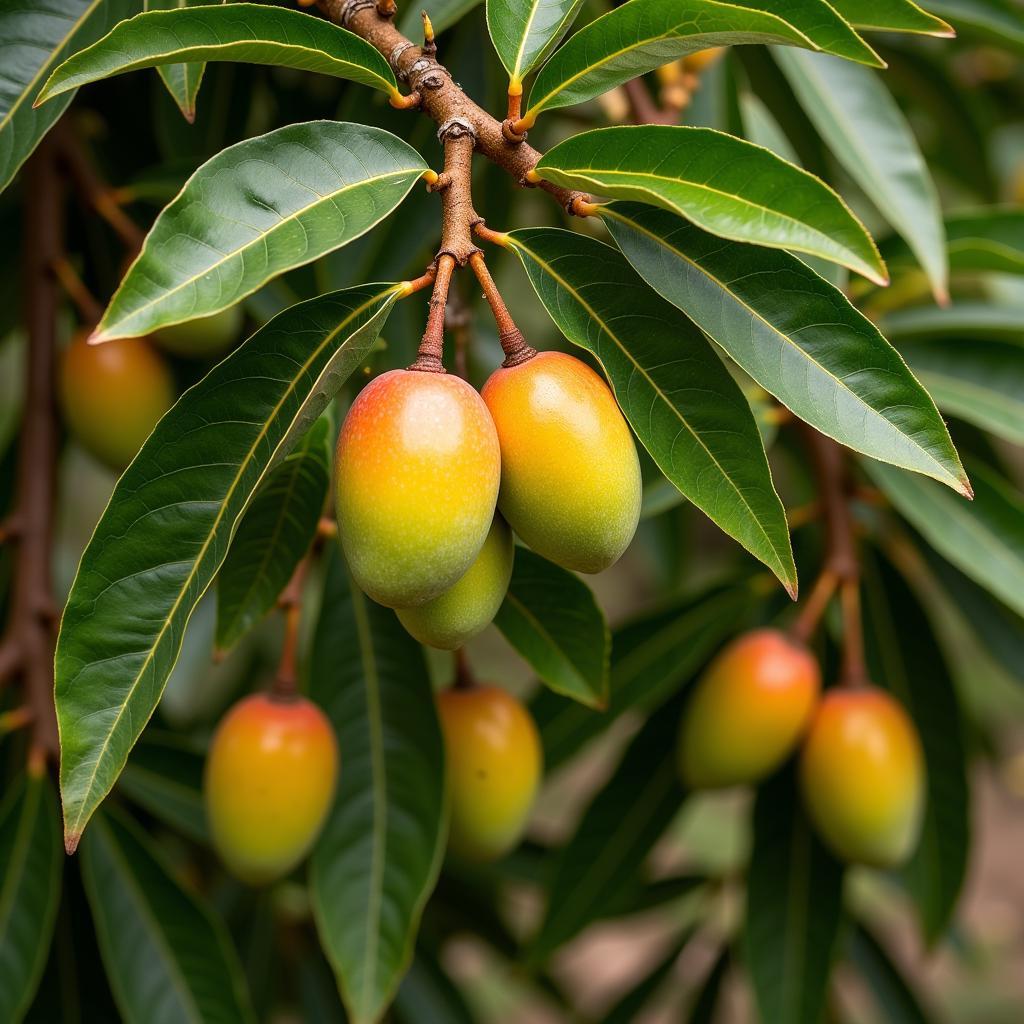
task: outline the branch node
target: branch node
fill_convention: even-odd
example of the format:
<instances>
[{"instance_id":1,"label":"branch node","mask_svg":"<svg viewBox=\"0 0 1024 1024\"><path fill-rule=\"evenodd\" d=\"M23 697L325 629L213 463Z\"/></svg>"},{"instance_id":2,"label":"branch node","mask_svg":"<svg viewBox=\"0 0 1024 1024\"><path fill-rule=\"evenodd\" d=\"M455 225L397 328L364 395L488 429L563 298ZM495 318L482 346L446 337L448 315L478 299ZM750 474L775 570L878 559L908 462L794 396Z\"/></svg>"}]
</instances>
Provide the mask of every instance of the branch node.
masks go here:
<instances>
[{"instance_id":1,"label":"branch node","mask_svg":"<svg viewBox=\"0 0 1024 1024\"><path fill-rule=\"evenodd\" d=\"M476 130L468 120L459 116L454 116L443 122L437 130L437 138L442 144L448 141L468 137L472 139L475 146L477 139ZM440 176L445 178L445 173Z\"/></svg>"},{"instance_id":2,"label":"branch node","mask_svg":"<svg viewBox=\"0 0 1024 1024\"><path fill-rule=\"evenodd\" d=\"M569 215L584 218L598 215L600 207L599 204L594 203L590 195L584 192L573 192L567 200L565 206L566 211Z\"/></svg>"},{"instance_id":3,"label":"branch node","mask_svg":"<svg viewBox=\"0 0 1024 1024\"><path fill-rule=\"evenodd\" d=\"M351 20L360 10L373 9L379 13L377 9L377 0L343 0L340 6L339 15L340 24L347 29Z\"/></svg>"},{"instance_id":4,"label":"branch node","mask_svg":"<svg viewBox=\"0 0 1024 1024\"><path fill-rule=\"evenodd\" d=\"M388 56L388 62L391 66L400 80L405 81L408 77L408 73L400 68L400 57L408 50L416 46L411 40L404 40L393 47Z\"/></svg>"},{"instance_id":5,"label":"branch node","mask_svg":"<svg viewBox=\"0 0 1024 1024\"><path fill-rule=\"evenodd\" d=\"M514 119L510 117L504 120L501 125L502 136L510 145L517 146L525 142L528 133L524 130L520 132L515 131L515 127L518 123L518 119Z\"/></svg>"}]
</instances>

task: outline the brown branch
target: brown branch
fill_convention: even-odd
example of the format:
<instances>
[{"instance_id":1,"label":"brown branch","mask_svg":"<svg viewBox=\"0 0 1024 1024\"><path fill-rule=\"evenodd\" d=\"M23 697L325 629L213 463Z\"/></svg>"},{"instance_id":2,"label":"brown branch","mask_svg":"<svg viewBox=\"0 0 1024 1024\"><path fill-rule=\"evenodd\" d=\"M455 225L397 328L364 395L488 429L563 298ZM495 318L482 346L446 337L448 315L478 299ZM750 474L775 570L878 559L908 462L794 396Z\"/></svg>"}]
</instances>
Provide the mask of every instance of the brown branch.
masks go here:
<instances>
[{"instance_id":1,"label":"brown branch","mask_svg":"<svg viewBox=\"0 0 1024 1024\"><path fill-rule=\"evenodd\" d=\"M451 280L456 264L456 258L448 253L444 253L437 258L433 292L431 296L427 324L419 346L417 358L410 366L410 370L438 373L446 373L443 363L443 350L445 311Z\"/></svg>"},{"instance_id":2,"label":"brown branch","mask_svg":"<svg viewBox=\"0 0 1024 1024\"><path fill-rule=\"evenodd\" d=\"M499 340L506 358L503 363L503 367L513 367L525 362L532 358L537 354L535 349L527 343L523 335L514 322L487 267L482 253L478 252L470 260L470 264L482 288L485 297L492 311L499 333Z\"/></svg>"},{"instance_id":3,"label":"brown branch","mask_svg":"<svg viewBox=\"0 0 1024 1024\"><path fill-rule=\"evenodd\" d=\"M278 599L277 605L284 617L285 627L282 651L272 690L273 696L284 699L294 698L298 691L298 682L297 659L300 634L302 600L304 587L312 556L307 554L298 564L287 586Z\"/></svg>"}]
</instances>

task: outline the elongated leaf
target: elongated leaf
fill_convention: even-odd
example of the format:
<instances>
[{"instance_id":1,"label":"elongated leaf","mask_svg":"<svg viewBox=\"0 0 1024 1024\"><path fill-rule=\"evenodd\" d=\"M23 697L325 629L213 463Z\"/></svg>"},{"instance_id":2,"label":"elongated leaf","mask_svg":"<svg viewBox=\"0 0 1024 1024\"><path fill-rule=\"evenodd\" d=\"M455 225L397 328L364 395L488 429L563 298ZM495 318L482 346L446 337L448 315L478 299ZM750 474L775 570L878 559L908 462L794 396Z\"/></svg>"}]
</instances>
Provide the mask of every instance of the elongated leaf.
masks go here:
<instances>
[{"instance_id":1,"label":"elongated leaf","mask_svg":"<svg viewBox=\"0 0 1024 1024\"><path fill-rule=\"evenodd\" d=\"M939 18L927 12L910 0L831 0L831 6L849 23L858 28L882 31L903 32L947 37L955 35L953 29Z\"/></svg>"},{"instance_id":2,"label":"elongated leaf","mask_svg":"<svg viewBox=\"0 0 1024 1024\"><path fill-rule=\"evenodd\" d=\"M144 247L119 286L96 331L96 340L145 335L156 328L208 315L232 305L279 274L343 246L375 226L403 200L427 165L407 143L380 129L341 122L319 121L285 127L227 148L198 169L175 200L161 213L148 235Z\"/></svg>"},{"instance_id":3,"label":"elongated leaf","mask_svg":"<svg viewBox=\"0 0 1024 1024\"><path fill-rule=\"evenodd\" d=\"M133 745L153 711L178 654L188 618L225 557L236 525L266 474L284 456L370 349L398 292L392 285L344 290L298 305L274 318L181 398L158 426L120 481L84 555L64 613L56 654L56 696L62 748L61 779L66 845L73 850L89 817L116 780Z\"/></svg>"},{"instance_id":4,"label":"elongated leaf","mask_svg":"<svg viewBox=\"0 0 1024 1024\"><path fill-rule=\"evenodd\" d=\"M929 6L951 22L956 29L970 35L974 35L1007 49L1024 52L1024 18L1019 5L1010 0L929 0Z\"/></svg>"},{"instance_id":5,"label":"elongated leaf","mask_svg":"<svg viewBox=\"0 0 1024 1024\"><path fill-rule=\"evenodd\" d=\"M612 640L609 707L603 712L596 712L548 690L538 692L529 707L541 733L546 769L550 772L571 758L590 740L606 730L619 715L632 708L645 712L657 707L694 674L724 640L738 629L748 615L756 612L759 603L750 578L704 590L616 629Z\"/></svg>"},{"instance_id":6,"label":"elongated leaf","mask_svg":"<svg viewBox=\"0 0 1024 1024\"><path fill-rule=\"evenodd\" d=\"M796 580L784 511L774 489L757 426L741 390L701 334L673 307L653 294L617 251L591 238L556 229L539 228L514 231L509 237L548 313L568 340L592 352L601 363L627 419L662 471L697 507L776 573L791 594L795 594Z\"/></svg>"},{"instance_id":7,"label":"elongated leaf","mask_svg":"<svg viewBox=\"0 0 1024 1024\"><path fill-rule=\"evenodd\" d=\"M602 212L613 237L644 281L679 308L732 357L752 378L813 427L861 453L923 473L963 492L967 478L933 400L873 324L851 305L844 295L791 254L721 241L670 213L637 204L613 203Z\"/></svg>"},{"instance_id":8,"label":"elongated leaf","mask_svg":"<svg viewBox=\"0 0 1024 1024\"><path fill-rule=\"evenodd\" d=\"M929 171L905 116L875 72L825 55L800 53L788 48L777 48L773 53L803 109L838 161L900 235L906 239L928 276L935 295L942 302L948 297L948 270L943 223L937 193Z\"/></svg>"},{"instance_id":9,"label":"elongated leaf","mask_svg":"<svg viewBox=\"0 0 1024 1024\"><path fill-rule=\"evenodd\" d=\"M884 317L881 325L887 336L897 343L925 338L992 339L1016 343L1024 349L1024 309L981 302L960 302L944 308L929 306L913 307L893 312Z\"/></svg>"},{"instance_id":10,"label":"elongated leaf","mask_svg":"<svg viewBox=\"0 0 1024 1024\"><path fill-rule=\"evenodd\" d=\"M745 959L762 1019L777 1024L818 1024L822 1014L841 917L843 869L815 836L801 806L792 768L788 767L759 788L754 810L754 836L747 876L747 902L743 941Z\"/></svg>"},{"instance_id":11,"label":"elongated leaf","mask_svg":"<svg viewBox=\"0 0 1024 1024\"><path fill-rule=\"evenodd\" d=\"M330 485L330 422L322 417L307 433L297 446L270 474L241 521L218 577L217 592L217 648L228 650L271 610L314 539Z\"/></svg>"},{"instance_id":12,"label":"elongated leaf","mask_svg":"<svg viewBox=\"0 0 1024 1024\"><path fill-rule=\"evenodd\" d=\"M530 948L531 961L538 963L600 916L622 887L634 884L644 861L681 806L684 796L679 780L675 749L681 703L677 698L651 716L629 746L613 776L591 801L572 839L560 850L548 889L548 905L544 921Z\"/></svg>"},{"instance_id":13,"label":"elongated leaf","mask_svg":"<svg viewBox=\"0 0 1024 1024\"><path fill-rule=\"evenodd\" d=\"M875 281L885 282L885 269L869 235L836 193L815 177L756 145L707 128L644 125L598 129L569 138L545 154L535 169L541 177L556 184L590 190L612 198L632 199L677 213L715 235L739 241L808 253L844 265Z\"/></svg>"},{"instance_id":14,"label":"elongated leaf","mask_svg":"<svg viewBox=\"0 0 1024 1024\"><path fill-rule=\"evenodd\" d=\"M521 87L523 78L535 67L542 62L570 28L582 4L582 0L488 0L486 12L488 29L496 51L510 77L510 87Z\"/></svg>"},{"instance_id":15,"label":"elongated leaf","mask_svg":"<svg viewBox=\"0 0 1024 1024\"><path fill-rule=\"evenodd\" d=\"M872 992L877 1009L888 1024L929 1024L931 1018L908 983L878 939L862 924L858 923L850 932L847 947L847 955Z\"/></svg>"},{"instance_id":16,"label":"elongated leaf","mask_svg":"<svg viewBox=\"0 0 1024 1024\"><path fill-rule=\"evenodd\" d=\"M395 1002L394 1013L398 1024L474 1024L475 1018L460 991L433 956L429 955L425 950L419 949L398 991Z\"/></svg>"},{"instance_id":17,"label":"elongated leaf","mask_svg":"<svg viewBox=\"0 0 1024 1024\"><path fill-rule=\"evenodd\" d=\"M901 351L944 413L961 418L1013 443L1024 444L1024 348L1021 344L1001 341L937 339L929 342L904 346Z\"/></svg>"},{"instance_id":18,"label":"elongated leaf","mask_svg":"<svg viewBox=\"0 0 1024 1024\"><path fill-rule=\"evenodd\" d=\"M690 0L684 5L655 0L632 0L579 30L559 49L538 74L531 90L525 119L529 127L542 111L587 101L629 80L690 53L716 46L758 43L778 43L814 49L823 48L849 58L878 64L877 55L827 6L796 0L779 13L770 11L768 2L719 3L714 0Z\"/></svg>"},{"instance_id":19,"label":"elongated leaf","mask_svg":"<svg viewBox=\"0 0 1024 1024\"><path fill-rule=\"evenodd\" d=\"M608 698L608 664L610 641L604 616L588 586L575 575L520 546L516 551L512 577L507 595L495 619L495 624L552 690L592 707L604 707Z\"/></svg>"},{"instance_id":20,"label":"elongated leaf","mask_svg":"<svg viewBox=\"0 0 1024 1024\"><path fill-rule=\"evenodd\" d=\"M289 9L244 3L232 3L213 6L189 7L148 11L116 26L106 37L70 58L54 71L37 98L38 104L67 91L104 78L144 68L198 61L229 61L289 67L354 81L398 96L397 82L389 64L370 43L326 20Z\"/></svg>"},{"instance_id":21,"label":"elongated leaf","mask_svg":"<svg viewBox=\"0 0 1024 1024\"><path fill-rule=\"evenodd\" d=\"M934 943L946 929L957 902L965 875L970 840L969 797L962 719L952 678L943 659L942 649L926 615L907 583L885 562L873 558L865 586L865 621L869 663L874 681L892 691L914 719L921 737L926 763L927 797L920 844L902 872L918 910L926 942Z\"/></svg>"},{"instance_id":22,"label":"elongated leaf","mask_svg":"<svg viewBox=\"0 0 1024 1024\"><path fill-rule=\"evenodd\" d=\"M402 32L411 37L415 36L417 31L422 29L421 10L427 10L435 32L440 33L455 24L471 11L481 4L481 0L424 0L423 4L413 4L400 8L399 25Z\"/></svg>"},{"instance_id":23,"label":"elongated leaf","mask_svg":"<svg viewBox=\"0 0 1024 1024\"><path fill-rule=\"evenodd\" d=\"M60 844L59 811L55 794L44 767L31 766L25 776L14 781L6 792L0 810L0 1020L14 1024L20 1021L32 1001L47 959L60 896L63 857Z\"/></svg>"},{"instance_id":24,"label":"elongated leaf","mask_svg":"<svg viewBox=\"0 0 1024 1024\"><path fill-rule=\"evenodd\" d=\"M72 97L68 96L44 109L35 111L32 105L42 85L53 69L69 55L101 38L117 22L136 13L143 0L7 0L0 7L0 191L7 187L20 167L67 107Z\"/></svg>"},{"instance_id":25,"label":"elongated leaf","mask_svg":"<svg viewBox=\"0 0 1024 1024\"><path fill-rule=\"evenodd\" d=\"M410 962L420 914L438 876L446 834L443 742L422 650L402 628L393 612L369 601L352 582L337 550L331 560L312 658L312 694L322 703L336 730L344 762L335 801L312 857L312 902L322 943L334 968L352 1024L370 1024L381 1018Z\"/></svg>"},{"instance_id":26,"label":"elongated leaf","mask_svg":"<svg viewBox=\"0 0 1024 1024\"><path fill-rule=\"evenodd\" d=\"M205 70L205 62L162 65L157 68L158 75L186 119L191 123L195 120L196 101ZM144 0L144 11L177 9L216 3L224 3L228 0Z\"/></svg>"},{"instance_id":27,"label":"elongated leaf","mask_svg":"<svg viewBox=\"0 0 1024 1024\"><path fill-rule=\"evenodd\" d=\"M180 885L142 831L125 817L106 814L99 817L82 848L82 871L104 964L119 1008L126 1024L178 1024L185 1021L249 1022L254 1020L237 957L223 923L199 897Z\"/></svg>"},{"instance_id":28,"label":"elongated leaf","mask_svg":"<svg viewBox=\"0 0 1024 1024\"><path fill-rule=\"evenodd\" d=\"M1020 614L1024 614L1024 498L992 470L977 463L969 465L975 490L975 501L966 502L929 482L879 464L866 464L870 474L896 508L925 538L945 558Z\"/></svg>"}]
</instances>

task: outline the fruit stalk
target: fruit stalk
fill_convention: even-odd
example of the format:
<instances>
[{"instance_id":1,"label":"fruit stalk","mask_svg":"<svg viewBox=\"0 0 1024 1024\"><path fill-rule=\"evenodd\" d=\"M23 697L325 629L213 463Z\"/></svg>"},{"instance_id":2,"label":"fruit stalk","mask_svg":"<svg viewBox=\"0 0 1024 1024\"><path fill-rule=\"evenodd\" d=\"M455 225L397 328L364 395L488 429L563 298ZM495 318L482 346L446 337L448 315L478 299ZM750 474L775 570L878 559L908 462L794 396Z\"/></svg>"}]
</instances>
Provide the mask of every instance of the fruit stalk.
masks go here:
<instances>
[{"instance_id":1,"label":"fruit stalk","mask_svg":"<svg viewBox=\"0 0 1024 1024\"><path fill-rule=\"evenodd\" d=\"M486 265L483 253L478 251L470 259L470 265L480 284L486 299L492 311L499 333L499 340L506 358L502 365L507 368L519 365L534 357L537 353L535 349L527 343L524 337L514 322Z\"/></svg>"},{"instance_id":2,"label":"fruit stalk","mask_svg":"<svg viewBox=\"0 0 1024 1024\"><path fill-rule=\"evenodd\" d=\"M296 696L298 689L297 656L300 632L303 589L309 566L310 557L308 554L297 566L289 583L278 599L278 606L283 615L285 627L282 651L272 690L273 697L288 699Z\"/></svg>"}]
</instances>

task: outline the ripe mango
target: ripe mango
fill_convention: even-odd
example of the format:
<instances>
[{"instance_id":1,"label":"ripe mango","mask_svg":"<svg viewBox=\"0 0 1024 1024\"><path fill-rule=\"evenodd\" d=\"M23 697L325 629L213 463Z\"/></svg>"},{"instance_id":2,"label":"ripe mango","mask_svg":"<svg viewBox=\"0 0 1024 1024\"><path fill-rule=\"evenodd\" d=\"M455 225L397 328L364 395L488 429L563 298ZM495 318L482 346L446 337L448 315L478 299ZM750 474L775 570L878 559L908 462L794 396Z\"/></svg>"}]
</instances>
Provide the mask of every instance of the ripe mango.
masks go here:
<instances>
[{"instance_id":1,"label":"ripe mango","mask_svg":"<svg viewBox=\"0 0 1024 1024\"><path fill-rule=\"evenodd\" d=\"M152 338L165 352L185 358L206 359L219 357L227 352L238 339L243 324L243 312L240 304L207 316L162 328L153 333Z\"/></svg>"}]
</instances>

